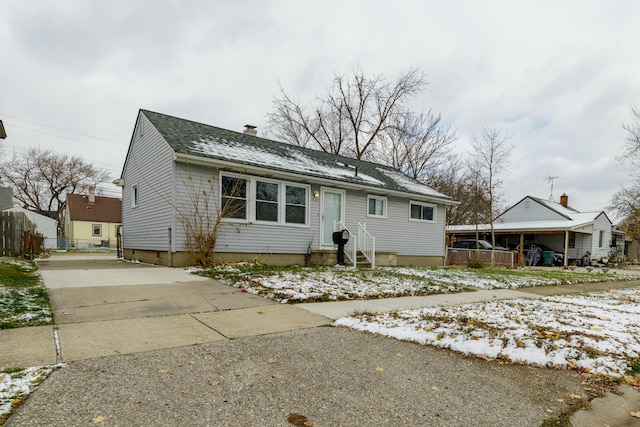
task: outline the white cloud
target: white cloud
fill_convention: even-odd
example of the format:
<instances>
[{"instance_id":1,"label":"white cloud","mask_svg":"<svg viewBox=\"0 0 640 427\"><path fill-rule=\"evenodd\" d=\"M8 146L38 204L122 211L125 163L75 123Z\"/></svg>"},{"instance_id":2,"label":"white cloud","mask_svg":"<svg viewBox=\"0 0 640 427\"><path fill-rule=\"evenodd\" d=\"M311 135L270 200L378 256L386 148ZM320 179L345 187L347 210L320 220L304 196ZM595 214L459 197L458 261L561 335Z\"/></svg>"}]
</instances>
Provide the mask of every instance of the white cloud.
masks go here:
<instances>
[{"instance_id":1,"label":"white cloud","mask_svg":"<svg viewBox=\"0 0 640 427\"><path fill-rule=\"evenodd\" d=\"M346 73L357 66L370 73L394 78L412 66L424 71L430 84L411 105L418 110L434 109L458 132L462 150L471 134L479 134L485 125L501 127L512 135L513 151L505 193L511 203L529 194L546 198L549 189L541 177L558 174L553 193L568 192L574 205L585 210L600 210L625 179L614 159L625 135L620 125L629 119L628 105L640 103L640 58L635 53L640 33L636 20L640 4L631 0L616 2L615 7L604 1L468 1L446 2L407 0L390 3L381 1L321 2L278 1L196 2L123 0L104 3L64 0L53 3L5 0L0 21L0 80L5 83L0 94L0 113L10 138L3 141L3 155L35 144L82 156L119 174L139 107L240 131L246 122L261 126L281 83L290 95L308 100L328 86L334 73ZM15 118L27 120L113 141L107 142L45 128Z\"/></svg>"}]
</instances>

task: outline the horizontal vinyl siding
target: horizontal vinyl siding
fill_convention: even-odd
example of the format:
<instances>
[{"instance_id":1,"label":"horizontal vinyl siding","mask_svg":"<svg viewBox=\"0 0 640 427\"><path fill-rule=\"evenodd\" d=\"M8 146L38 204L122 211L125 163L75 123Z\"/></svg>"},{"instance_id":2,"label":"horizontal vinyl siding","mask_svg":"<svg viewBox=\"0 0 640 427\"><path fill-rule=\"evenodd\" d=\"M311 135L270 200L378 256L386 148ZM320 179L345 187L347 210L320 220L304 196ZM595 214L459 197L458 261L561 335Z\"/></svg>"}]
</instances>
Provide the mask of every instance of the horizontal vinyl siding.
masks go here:
<instances>
[{"instance_id":1,"label":"horizontal vinyl siding","mask_svg":"<svg viewBox=\"0 0 640 427\"><path fill-rule=\"evenodd\" d=\"M525 199L504 213L499 219L499 221L504 222L538 221L547 220L557 220L566 219L566 218L535 201L531 200Z\"/></svg>"},{"instance_id":2,"label":"horizontal vinyl siding","mask_svg":"<svg viewBox=\"0 0 640 427\"><path fill-rule=\"evenodd\" d=\"M387 197L387 218L367 217L367 195L372 193L353 191L347 191L346 214L346 225L352 232L357 233L358 227L358 222L364 222L368 231L376 240L376 250L396 252L400 255L427 256L444 256L445 216L444 205L436 205L436 223L409 220L409 199L394 197Z\"/></svg>"},{"instance_id":3,"label":"horizontal vinyl siding","mask_svg":"<svg viewBox=\"0 0 640 427\"><path fill-rule=\"evenodd\" d=\"M312 186L310 190L308 207L309 215L309 226L289 226L285 225L229 221L225 221L217 237L216 252L224 252L261 254L303 254L307 253L309 246L314 249L317 242L318 207L319 203L313 196L314 190L318 188ZM177 206L187 212L194 207L194 194L203 194L202 189L210 195L209 206L212 211L210 218L214 222L219 208L219 175L217 169L210 167L195 166L178 163L176 167L176 180ZM176 243L177 250L185 250L186 235L178 214L177 224ZM248 176L248 181L255 181L256 176ZM290 182L292 181L267 178L280 182ZM255 202L251 197L249 203Z\"/></svg>"},{"instance_id":4,"label":"horizontal vinyl siding","mask_svg":"<svg viewBox=\"0 0 640 427\"><path fill-rule=\"evenodd\" d=\"M123 173L124 183L122 204L123 208L123 247L129 249L160 250L168 250L168 228L173 226L172 190L173 186L173 151L164 140L144 117L140 115L140 120L136 127L127 161ZM132 187L135 183L138 187L138 207L132 207ZM138 128L140 124L144 124L144 131L141 136Z\"/></svg>"},{"instance_id":5,"label":"horizontal vinyl siding","mask_svg":"<svg viewBox=\"0 0 640 427\"><path fill-rule=\"evenodd\" d=\"M595 259L599 259L603 257L607 257L611 250L610 246L611 238L611 223L605 215L601 214L596 220L594 225L594 229L592 237L592 243L591 258ZM599 247L599 237L600 231L604 231L604 235L602 243L602 247Z\"/></svg>"}]
</instances>

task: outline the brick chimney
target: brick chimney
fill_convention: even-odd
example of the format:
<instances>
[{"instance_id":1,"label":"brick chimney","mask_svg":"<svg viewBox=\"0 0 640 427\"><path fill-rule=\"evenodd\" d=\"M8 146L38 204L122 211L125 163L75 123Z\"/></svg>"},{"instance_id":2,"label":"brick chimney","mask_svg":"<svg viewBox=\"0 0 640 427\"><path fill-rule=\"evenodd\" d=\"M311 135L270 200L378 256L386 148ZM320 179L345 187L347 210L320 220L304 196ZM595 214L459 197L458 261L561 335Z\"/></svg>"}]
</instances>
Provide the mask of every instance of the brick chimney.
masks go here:
<instances>
[{"instance_id":1,"label":"brick chimney","mask_svg":"<svg viewBox=\"0 0 640 427\"><path fill-rule=\"evenodd\" d=\"M94 188L90 188L89 190L89 194L88 198L89 200L89 204L95 204L95 190Z\"/></svg>"},{"instance_id":2,"label":"brick chimney","mask_svg":"<svg viewBox=\"0 0 640 427\"><path fill-rule=\"evenodd\" d=\"M245 134L256 136L257 134L257 126L256 126L248 124L246 125L245 126L245 130L242 132Z\"/></svg>"},{"instance_id":3,"label":"brick chimney","mask_svg":"<svg viewBox=\"0 0 640 427\"><path fill-rule=\"evenodd\" d=\"M566 208L568 207L568 197L565 192L560 197L560 204Z\"/></svg>"}]
</instances>

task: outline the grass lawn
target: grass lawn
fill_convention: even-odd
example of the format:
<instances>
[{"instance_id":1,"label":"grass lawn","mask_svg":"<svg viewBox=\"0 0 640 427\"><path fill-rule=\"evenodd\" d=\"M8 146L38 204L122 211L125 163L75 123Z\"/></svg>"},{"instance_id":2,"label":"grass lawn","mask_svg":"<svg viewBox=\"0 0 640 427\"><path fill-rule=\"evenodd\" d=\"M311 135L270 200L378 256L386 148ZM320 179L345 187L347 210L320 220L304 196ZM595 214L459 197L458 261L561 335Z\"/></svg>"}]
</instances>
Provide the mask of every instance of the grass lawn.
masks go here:
<instances>
[{"instance_id":1,"label":"grass lawn","mask_svg":"<svg viewBox=\"0 0 640 427\"><path fill-rule=\"evenodd\" d=\"M603 282L638 279L638 277L611 274L532 269L524 270L452 268L400 267L384 267L371 270L356 269L349 267L324 267L320 266L308 267L284 267L270 266L254 263L221 264L200 273L223 281L231 285L259 295L284 303L331 301L450 293L499 288L508 289L537 286L552 286L596 282Z\"/></svg>"},{"instance_id":2,"label":"grass lawn","mask_svg":"<svg viewBox=\"0 0 640 427\"><path fill-rule=\"evenodd\" d=\"M34 263L28 261L9 258L0 258L0 329L4 329L52 324L53 320L49 298Z\"/></svg>"},{"instance_id":3,"label":"grass lawn","mask_svg":"<svg viewBox=\"0 0 640 427\"><path fill-rule=\"evenodd\" d=\"M53 324L53 318L49 298L35 264L29 261L3 257L0 261L0 329L4 329ZM5 367L0 373L0 426L4 423L13 410L23 402L37 385L43 381L56 366L45 367Z\"/></svg>"}]
</instances>

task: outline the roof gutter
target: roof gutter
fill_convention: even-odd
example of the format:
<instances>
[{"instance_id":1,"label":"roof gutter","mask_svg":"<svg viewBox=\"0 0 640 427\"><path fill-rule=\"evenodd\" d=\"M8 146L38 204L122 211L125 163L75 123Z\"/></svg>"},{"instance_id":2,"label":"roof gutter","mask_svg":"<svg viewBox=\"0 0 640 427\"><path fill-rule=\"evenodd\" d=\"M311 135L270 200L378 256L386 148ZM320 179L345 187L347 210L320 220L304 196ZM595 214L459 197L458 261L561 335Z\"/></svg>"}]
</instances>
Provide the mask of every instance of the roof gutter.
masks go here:
<instances>
[{"instance_id":1,"label":"roof gutter","mask_svg":"<svg viewBox=\"0 0 640 427\"><path fill-rule=\"evenodd\" d=\"M438 198L411 192L405 192L378 187L333 180L308 175L304 175L255 166L249 165L241 165L237 163L223 160L205 158L188 154L174 152L174 161L206 166L216 166L236 170L240 169L244 172L252 172L264 175L274 175L300 181L301 176L307 178L309 182L335 186L339 183L342 187L357 190L381 191L388 195L407 197L449 205L460 205L459 201Z\"/></svg>"}]
</instances>

